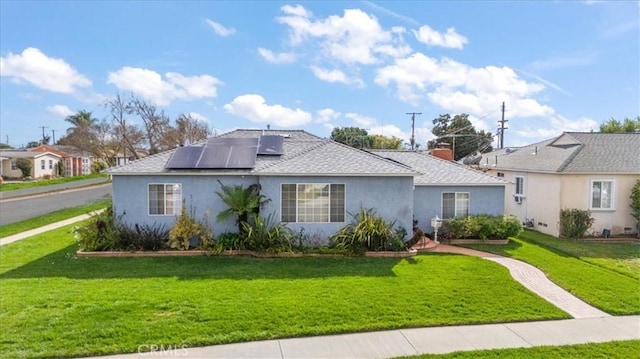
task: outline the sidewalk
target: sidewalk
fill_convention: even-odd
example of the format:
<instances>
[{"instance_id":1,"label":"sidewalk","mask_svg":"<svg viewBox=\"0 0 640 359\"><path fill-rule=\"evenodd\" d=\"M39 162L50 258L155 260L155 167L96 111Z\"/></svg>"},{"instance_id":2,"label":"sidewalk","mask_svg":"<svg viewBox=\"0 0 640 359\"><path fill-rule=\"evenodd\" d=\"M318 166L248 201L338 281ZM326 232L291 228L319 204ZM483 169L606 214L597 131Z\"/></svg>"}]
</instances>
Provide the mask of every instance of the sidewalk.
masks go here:
<instances>
[{"instance_id":1,"label":"sidewalk","mask_svg":"<svg viewBox=\"0 0 640 359\"><path fill-rule=\"evenodd\" d=\"M91 217L94 213L98 213L97 211L81 215L47 225L13 235L2 238L0 238L0 246L4 245L26 238L42 233L66 226L86 219Z\"/></svg>"},{"instance_id":2,"label":"sidewalk","mask_svg":"<svg viewBox=\"0 0 640 359\"><path fill-rule=\"evenodd\" d=\"M203 358L272 358L288 359L309 358L387 358L423 354L441 354L459 351L557 345L564 345L640 339L640 316L626 316L517 323L421 328L350 334L274 340L183 349L180 345L159 347L154 351L149 352L153 344L143 344L140 348L141 353L95 357L91 359L127 359L157 357Z\"/></svg>"},{"instance_id":3,"label":"sidewalk","mask_svg":"<svg viewBox=\"0 0 640 359\"><path fill-rule=\"evenodd\" d=\"M98 178L93 178L84 180L76 181L53 185L38 187L34 187L23 189L0 192L0 200L14 198L36 195L52 192L56 192L64 190L73 189L106 183L110 182L108 177L100 177Z\"/></svg>"}]
</instances>

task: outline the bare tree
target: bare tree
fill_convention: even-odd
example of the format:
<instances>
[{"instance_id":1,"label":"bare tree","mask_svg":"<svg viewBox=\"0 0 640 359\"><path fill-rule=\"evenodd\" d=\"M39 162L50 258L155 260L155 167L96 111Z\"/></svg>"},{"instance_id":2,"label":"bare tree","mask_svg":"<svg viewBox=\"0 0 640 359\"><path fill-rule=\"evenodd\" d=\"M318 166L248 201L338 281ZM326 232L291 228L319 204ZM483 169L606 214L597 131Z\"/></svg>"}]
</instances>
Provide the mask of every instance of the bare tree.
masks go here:
<instances>
[{"instance_id":1,"label":"bare tree","mask_svg":"<svg viewBox=\"0 0 640 359\"><path fill-rule=\"evenodd\" d=\"M123 100L122 96L118 93L115 97L105 102L104 106L109 110L111 119L113 126L113 131L116 139L120 140L121 146L114 152L116 153L122 150L124 156L126 157L128 151L135 159L139 159L135 146L141 142L137 139L131 138L130 135L136 134L140 131L135 128L135 125L127 124L127 116L132 114L132 108L129 101Z\"/></svg>"},{"instance_id":2,"label":"bare tree","mask_svg":"<svg viewBox=\"0 0 640 359\"><path fill-rule=\"evenodd\" d=\"M163 110L159 110L155 105L140 98L132 94L130 104L132 113L133 113L140 117L143 123L143 130L145 134L146 140L149 146L149 151L151 155L167 149L162 147L162 139L165 133L170 131L170 120Z\"/></svg>"},{"instance_id":3,"label":"bare tree","mask_svg":"<svg viewBox=\"0 0 640 359\"><path fill-rule=\"evenodd\" d=\"M189 114L181 114L176 120L176 130L179 135L179 143L183 145L186 144L192 144L201 141L205 140L208 136L209 132L209 128L207 123L198 120L194 118Z\"/></svg>"}]
</instances>

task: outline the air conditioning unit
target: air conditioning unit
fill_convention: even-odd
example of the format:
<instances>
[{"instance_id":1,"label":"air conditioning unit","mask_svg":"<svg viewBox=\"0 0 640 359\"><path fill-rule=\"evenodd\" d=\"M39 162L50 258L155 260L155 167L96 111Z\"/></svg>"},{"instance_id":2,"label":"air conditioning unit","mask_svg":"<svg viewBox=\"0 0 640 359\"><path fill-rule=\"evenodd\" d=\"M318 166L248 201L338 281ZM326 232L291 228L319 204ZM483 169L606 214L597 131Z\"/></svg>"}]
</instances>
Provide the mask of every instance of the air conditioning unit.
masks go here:
<instances>
[{"instance_id":1,"label":"air conditioning unit","mask_svg":"<svg viewBox=\"0 0 640 359\"><path fill-rule=\"evenodd\" d=\"M518 195L515 195L514 198L515 203L521 204L523 201L523 197Z\"/></svg>"}]
</instances>

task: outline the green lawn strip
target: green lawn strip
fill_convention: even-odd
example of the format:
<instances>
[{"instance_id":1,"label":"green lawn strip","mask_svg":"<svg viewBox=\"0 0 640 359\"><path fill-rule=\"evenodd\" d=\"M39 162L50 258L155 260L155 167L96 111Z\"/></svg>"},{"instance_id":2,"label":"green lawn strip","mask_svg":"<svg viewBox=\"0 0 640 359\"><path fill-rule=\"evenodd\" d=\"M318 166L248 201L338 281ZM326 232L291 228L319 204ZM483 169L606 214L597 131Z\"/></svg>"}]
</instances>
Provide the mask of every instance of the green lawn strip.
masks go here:
<instances>
[{"instance_id":1,"label":"green lawn strip","mask_svg":"<svg viewBox=\"0 0 640 359\"><path fill-rule=\"evenodd\" d=\"M64 220L100 209L106 208L111 205L111 200L101 200L90 204L67 208L52 212L45 215L18 222L0 226L0 238L2 238L33 229L49 224Z\"/></svg>"},{"instance_id":2,"label":"green lawn strip","mask_svg":"<svg viewBox=\"0 0 640 359\"><path fill-rule=\"evenodd\" d=\"M640 280L640 244L636 243L609 243L583 242L567 239L561 239L541 233L532 231L524 231L519 238L552 250L561 254L572 256L596 265L611 269Z\"/></svg>"},{"instance_id":3,"label":"green lawn strip","mask_svg":"<svg viewBox=\"0 0 640 359\"><path fill-rule=\"evenodd\" d=\"M483 350L460 352L456 352L445 354L429 354L406 357L402 358L421 359L428 359L432 358L445 359L451 359L482 358L487 359L500 358L527 359L534 358L538 359L595 358L622 359L637 358L640 351L640 340L634 340L630 341L617 341L601 343L595 343L561 346L545 346L526 348Z\"/></svg>"},{"instance_id":4,"label":"green lawn strip","mask_svg":"<svg viewBox=\"0 0 640 359\"><path fill-rule=\"evenodd\" d=\"M553 281L568 291L590 304L597 307L610 314L617 315L627 315L640 314L640 282L636 279L613 270L596 265L571 256L561 254L527 241L525 236L520 237L524 239L511 239L510 243L502 246L490 245L469 245L468 247L488 252L495 253L525 261L539 268Z\"/></svg>"},{"instance_id":5,"label":"green lawn strip","mask_svg":"<svg viewBox=\"0 0 640 359\"><path fill-rule=\"evenodd\" d=\"M529 291L511 278L506 268L479 258L454 255L423 255L408 259L374 258L308 258L266 259L214 257L152 258L97 258L77 259L74 255L76 248L69 226L0 247L0 286L2 290L0 314L3 329L0 333L0 352L12 357L41 357L80 356L134 352L142 344L197 346L256 340L425 326L522 321L568 318L566 314Z\"/></svg>"},{"instance_id":6,"label":"green lawn strip","mask_svg":"<svg viewBox=\"0 0 640 359\"><path fill-rule=\"evenodd\" d=\"M57 178L46 180L40 180L28 181L16 183L4 183L0 185L0 192L16 190L29 188L46 186L72 182L94 178L107 177L107 174L91 174L87 175L77 176Z\"/></svg>"}]
</instances>

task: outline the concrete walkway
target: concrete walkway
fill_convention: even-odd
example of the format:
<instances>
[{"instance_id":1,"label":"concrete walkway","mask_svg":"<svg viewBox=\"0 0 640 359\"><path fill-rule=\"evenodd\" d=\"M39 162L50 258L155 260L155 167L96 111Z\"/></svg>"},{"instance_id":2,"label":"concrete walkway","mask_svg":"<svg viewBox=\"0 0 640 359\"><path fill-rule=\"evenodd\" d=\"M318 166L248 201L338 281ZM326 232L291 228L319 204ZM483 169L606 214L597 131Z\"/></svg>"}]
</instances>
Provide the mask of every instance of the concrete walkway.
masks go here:
<instances>
[{"instance_id":1,"label":"concrete walkway","mask_svg":"<svg viewBox=\"0 0 640 359\"><path fill-rule=\"evenodd\" d=\"M314 337L273 340L193 348L184 348L179 345L152 346L152 343L139 345L139 353L97 357L91 359L127 359L157 357L204 358L273 358L288 359L311 358L391 358L402 356L425 354L440 354L458 351L557 345L564 345L640 339L640 316L627 316L516 323L420 328Z\"/></svg>"},{"instance_id":2,"label":"concrete walkway","mask_svg":"<svg viewBox=\"0 0 640 359\"><path fill-rule=\"evenodd\" d=\"M66 226L89 218L94 214L101 211L96 211L90 213L81 215L74 217L61 221L40 227L13 235L2 238L0 238L0 246L4 245L23 239L42 233Z\"/></svg>"},{"instance_id":3,"label":"concrete walkway","mask_svg":"<svg viewBox=\"0 0 640 359\"><path fill-rule=\"evenodd\" d=\"M584 302L551 281L537 268L527 263L515 259L504 257L494 254L461 247L440 244L430 250L432 252L451 253L475 256L490 260L508 268L512 277L530 290L560 309L568 313L574 318L587 318L608 317L610 315Z\"/></svg>"}]
</instances>

